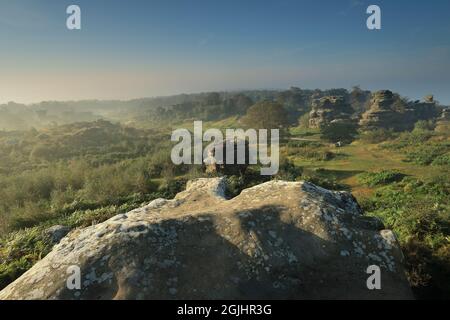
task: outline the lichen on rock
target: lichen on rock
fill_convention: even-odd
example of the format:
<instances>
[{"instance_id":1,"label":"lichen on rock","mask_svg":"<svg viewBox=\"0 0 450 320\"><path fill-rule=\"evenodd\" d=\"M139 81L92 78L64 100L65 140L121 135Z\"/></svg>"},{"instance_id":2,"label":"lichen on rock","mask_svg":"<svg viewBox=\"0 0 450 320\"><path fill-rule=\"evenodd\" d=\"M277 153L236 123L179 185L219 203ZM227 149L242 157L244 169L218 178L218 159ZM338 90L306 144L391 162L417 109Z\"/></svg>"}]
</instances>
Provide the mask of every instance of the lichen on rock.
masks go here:
<instances>
[{"instance_id":1,"label":"lichen on rock","mask_svg":"<svg viewBox=\"0 0 450 320\"><path fill-rule=\"evenodd\" d=\"M61 240L48 255L0 293L0 299L346 299L413 298L403 270L402 255L393 232L383 229L382 223L373 218L365 217L353 196L346 192L329 191L306 182L272 181L243 190L241 194L232 199L225 199L225 178L211 178L192 181L187 184L187 188L172 200L158 199L141 208L114 217L102 223L73 231ZM382 290L369 290L366 285L368 265L378 265L382 271ZM66 286L68 268L75 265L81 269L81 288L72 290Z\"/></svg>"}]
</instances>

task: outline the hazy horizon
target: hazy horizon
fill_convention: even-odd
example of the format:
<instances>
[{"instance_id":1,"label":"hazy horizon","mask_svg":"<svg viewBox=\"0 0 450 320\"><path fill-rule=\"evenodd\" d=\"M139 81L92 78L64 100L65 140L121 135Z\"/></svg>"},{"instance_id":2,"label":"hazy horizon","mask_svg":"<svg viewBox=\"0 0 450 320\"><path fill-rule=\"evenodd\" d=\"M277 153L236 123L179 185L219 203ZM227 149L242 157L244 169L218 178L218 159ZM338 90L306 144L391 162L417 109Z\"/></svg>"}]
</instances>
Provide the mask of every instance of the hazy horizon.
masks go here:
<instances>
[{"instance_id":1,"label":"hazy horizon","mask_svg":"<svg viewBox=\"0 0 450 320\"><path fill-rule=\"evenodd\" d=\"M376 1L382 10L382 30L370 31L366 28L366 8L371 2L364 0L327 1L319 3L311 0L299 1L229 1L225 3L199 0L193 4L185 1L150 1L134 0L125 2L116 0L76 1L13 1L0 0L0 104L11 101L28 104L42 101L105 100L125 100L199 92L251 90L276 88L280 90L294 86L302 88L350 88L355 85L370 90L389 89L415 100L432 93L443 104L450 104L450 22L447 15L450 10L450 1L435 0L432 5L417 1ZM66 7L71 4L79 4L82 12L82 30L71 31L66 28Z\"/></svg>"},{"instance_id":2,"label":"hazy horizon","mask_svg":"<svg viewBox=\"0 0 450 320\"><path fill-rule=\"evenodd\" d=\"M215 92L225 92L227 93L251 91L284 91L297 86L293 85L286 88L244 88L240 89L218 90L204 90L188 92L178 92L159 95L121 98L100 98L94 97L75 99L47 99L26 102L20 101L0 101L0 105L5 105L12 103L30 106L45 102L72 102L95 101L121 101L125 102L144 99L155 99L176 96L185 94L190 95L201 94ZM374 92L381 90L390 90L401 95L403 97L413 100L423 100L427 94L420 96L407 96L390 88L380 88L373 90L367 88L361 87L362 90L367 90ZM339 88L299 88L303 90L314 90L345 89L351 91L351 88ZM450 102L444 102L438 98L439 96L434 95L435 100L444 105L450 106Z\"/></svg>"}]
</instances>

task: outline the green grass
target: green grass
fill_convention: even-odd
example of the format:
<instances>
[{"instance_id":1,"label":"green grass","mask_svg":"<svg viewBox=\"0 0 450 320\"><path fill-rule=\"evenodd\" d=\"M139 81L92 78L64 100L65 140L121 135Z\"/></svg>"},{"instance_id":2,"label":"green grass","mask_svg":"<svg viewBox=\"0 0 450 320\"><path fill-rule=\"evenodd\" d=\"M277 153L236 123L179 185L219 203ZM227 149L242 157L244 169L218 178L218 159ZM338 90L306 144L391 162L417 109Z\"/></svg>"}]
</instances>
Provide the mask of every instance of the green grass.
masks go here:
<instances>
[{"instance_id":1,"label":"green grass","mask_svg":"<svg viewBox=\"0 0 450 320\"><path fill-rule=\"evenodd\" d=\"M429 166L425 167L411 163L405 162L405 155L388 149L382 148L381 144L368 144L357 141L349 145L346 145L340 148L330 147L329 150L333 152L338 152L347 156L341 158L339 157L326 161L319 162L313 159L307 159L299 157L291 157L291 160L297 165L309 170L322 169L333 171L338 181L343 184L348 185L357 198L369 195L373 190L358 179L358 174L365 172L377 172L381 170L387 170L399 172L426 181L443 174L448 176L450 173L448 166Z\"/></svg>"},{"instance_id":2,"label":"green grass","mask_svg":"<svg viewBox=\"0 0 450 320\"><path fill-rule=\"evenodd\" d=\"M319 138L320 136L320 131L319 129L315 129L307 128L300 126L296 126L298 127L293 127L289 129L289 133L290 133L292 137L308 137L312 139L315 138Z\"/></svg>"},{"instance_id":3,"label":"green grass","mask_svg":"<svg viewBox=\"0 0 450 320\"><path fill-rule=\"evenodd\" d=\"M364 173L360 175L360 180L367 185L371 187L373 187L381 185L386 185L395 182L401 181L405 175L401 173L394 171L386 170L382 170L384 171L376 172L370 172Z\"/></svg>"}]
</instances>

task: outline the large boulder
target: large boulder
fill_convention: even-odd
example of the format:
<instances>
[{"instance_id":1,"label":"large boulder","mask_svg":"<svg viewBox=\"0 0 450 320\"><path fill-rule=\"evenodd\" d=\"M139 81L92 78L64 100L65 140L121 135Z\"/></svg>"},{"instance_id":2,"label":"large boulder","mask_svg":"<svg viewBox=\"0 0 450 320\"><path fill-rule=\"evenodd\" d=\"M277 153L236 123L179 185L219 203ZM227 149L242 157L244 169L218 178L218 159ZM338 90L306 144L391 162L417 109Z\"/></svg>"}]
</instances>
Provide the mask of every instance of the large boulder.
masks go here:
<instances>
[{"instance_id":1,"label":"large boulder","mask_svg":"<svg viewBox=\"0 0 450 320\"><path fill-rule=\"evenodd\" d=\"M363 215L356 201L349 193L329 191L306 182L271 181L245 190L233 199L225 199L225 183L223 177L190 181L186 190L178 194L173 200L159 199L126 214L120 214L100 224L72 231L43 259L0 293L0 299L318 299L396 299L413 298L404 273L401 252L392 232L384 229L378 220ZM381 273L381 290L368 290L367 280L371 275L366 272L369 265L379 266ZM81 269L81 288L72 290L67 287L67 278L73 276L74 265Z\"/></svg>"},{"instance_id":2,"label":"large boulder","mask_svg":"<svg viewBox=\"0 0 450 320\"><path fill-rule=\"evenodd\" d=\"M204 172L213 176L218 175L244 175L250 162L250 148L255 148L255 146L250 146L249 141L242 139L226 139L219 141L208 147L207 152L208 157L203 160ZM233 163L229 164L227 162L227 154L232 147ZM242 156L242 163L240 164L238 160L239 156ZM243 155L239 153L244 151ZM242 147L242 151L238 149ZM220 159L219 153L221 156L221 162Z\"/></svg>"},{"instance_id":3,"label":"large boulder","mask_svg":"<svg viewBox=\"0 0 450 320\"><path fill-rule=\"evenodd\" d=\"M345 101L344 97L338 96L326 96L319 99L314 100L312 106L312 111L310 112L309 125L310 128L320 128L327 125L331 123L335 123L350 122L351 116L354 111L349 104Z\"/></svg>"}]
</instances>

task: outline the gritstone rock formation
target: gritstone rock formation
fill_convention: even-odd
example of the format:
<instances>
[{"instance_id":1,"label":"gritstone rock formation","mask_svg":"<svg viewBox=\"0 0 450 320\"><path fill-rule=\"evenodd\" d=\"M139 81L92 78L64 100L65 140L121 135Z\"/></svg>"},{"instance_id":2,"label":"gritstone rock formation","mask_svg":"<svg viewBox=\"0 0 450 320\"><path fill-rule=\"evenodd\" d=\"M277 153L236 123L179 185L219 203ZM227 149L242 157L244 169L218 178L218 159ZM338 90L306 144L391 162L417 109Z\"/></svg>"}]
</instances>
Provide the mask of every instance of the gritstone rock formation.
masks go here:
<instances>
[{"instance_id":1,"label":"gritstone rock formation","mask_svg":"<svg viewBox=\"0 0 450 320\"><path fill-rule=\"evenodd\" d=\"M363 114L359 123L361 127L367 130L371 130L381 128L399 130L411 130L416 122L420 120L427 120L432 119L438 115L438 110L435 102L432 96L427 96L423 102L419 101L410 102L403 105L397 106L394 104L401 102L400 98L388 90L382 90L373 94L369 110Z\"/></svg>"},{"instance_id":2,"label":"gritstone rock formation","mask_svg":"<svg viewBox=\"0 0 450 320\"><path fill-rule=\"evenodd\" d=\"M310 113L309 127L314 128L319 128L330 123L335 122L346 122L350 121L351 113L352 115L353 110L343 97L327 96L313 101L312 110Z\"/></svg>"},{"instance_id":3,"label":"gritstone rock formation","mask_svg":"<svg viewBox=\"0 0 450 320\"><path fill-rule=\"evenodd\" d=\"M392 92L388 90L382 90L374 93L371 102L369 110L362 115L362 119L360 121L360 125L366 129L372 129L383 128L387 129L396 127L398 125L400 118L398 113L393 110L392 106L394 102L394 97Z\"/></svg>"},{"instance_id":4,"label":"gritstone rock formation","mask_svg":"<svg viewBox=\"0 0 450 320\"><path fill-rule=\"evenodd\" d=\"M245 190L238 196L227 201L224 196L225 186L223 177L190 181L185 192L179 193L173 200L157 199L146 206L114 217L100 224L72 231L43 259L0 293L0 299L245 299L249 298L280 299L372 299L413 298L402 265L402 254L392 232L384 229L378 220L363 216L357 203L350 193L329 191L306 182L271 181ZM366 269L370 264L381 267L381 290L368 290ZM68 266L79 265L81 272L81 290L69 290L66 285Z\"/></svg>"}]
</instances>

